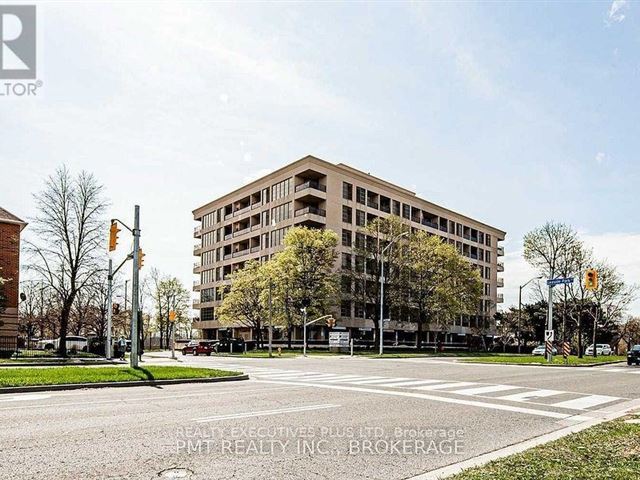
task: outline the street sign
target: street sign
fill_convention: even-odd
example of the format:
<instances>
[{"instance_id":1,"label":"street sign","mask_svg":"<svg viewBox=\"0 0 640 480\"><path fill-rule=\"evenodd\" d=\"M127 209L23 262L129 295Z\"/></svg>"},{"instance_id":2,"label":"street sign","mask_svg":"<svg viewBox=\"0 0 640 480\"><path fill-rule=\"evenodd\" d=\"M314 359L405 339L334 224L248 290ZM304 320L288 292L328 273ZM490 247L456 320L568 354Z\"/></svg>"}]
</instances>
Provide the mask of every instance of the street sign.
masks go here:
<instances>
[{"instance_id":1,"label":"street sign","mask_svg":"<svg viewBox=\"0 0 640 480\"><path fill-rule=\"evenodd\" d=\"M545 330L545 342L553 342L554 340L554 330Z\"/></svg>"},{"instance_id":2,"label":"street sign","mask_svg":"<svg viewBox=\"0 0 640 480\"><path fill-rule=\"evenodd\" d=\"M556 278L547 280L547 285L550 286L554 286L564 284L572 284L574 280L574 278L573 277L569 277L563 278L559 277L561 278Z\"/></svg>"},{"instance_id":3,"label":"street sign","mask_svg":"<svg viewBox=\"0 0 640 480\"><path fill-rule=\"evenodd\" d=\"M330 331L329 334L329 347L340 347L345 348L349 347L350 335L348 331Z\"/></svg>"}]
</instances>

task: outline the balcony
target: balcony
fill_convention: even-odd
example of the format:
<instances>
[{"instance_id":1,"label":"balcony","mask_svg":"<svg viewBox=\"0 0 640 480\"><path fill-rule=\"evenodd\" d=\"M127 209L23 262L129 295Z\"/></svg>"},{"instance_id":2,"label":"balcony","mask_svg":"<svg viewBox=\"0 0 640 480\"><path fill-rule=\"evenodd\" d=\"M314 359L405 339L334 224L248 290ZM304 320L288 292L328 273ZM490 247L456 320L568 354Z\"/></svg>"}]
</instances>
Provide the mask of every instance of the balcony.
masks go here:
<instances>
[{"instance_id":1,"label":"balcony","mask_svg":"<svg viewBox=\"0 0 640 480\"><path fill-rule=\"evenodd\" d=\"M241 236L242 235L249 232L250 230L250 226L249 228L248 226L244 228L236 231L233 233L233 237Z\"/></svg>"},{"instance_id":2,"label":"balcony","mask_svg":"<svg viewBox=\"0 0 640 480\"><path fill-rule=\"evenodd\" d=\"M504 256L504 247L500 246L498 246L497 249L497 255L500 256Z\"/></svg>"},{"instance_id":3,"label":"balcony","mask_svg":"<svg viewBox=\"0 0 640 480\"><path fill-rule=\"evenodd\" d=\"M230 254L226 254L223 256L223 260L228 260L232 258L232 254L228 253Z\"/></svg>"},{"instance_id":4,"label":"balcony","mask_svg":"<svg viewBox=\"0 0 640 480\"><path fill-rule=\"evenodd\" d=\"M496 301L499 304L504 303L504 295L502 293L498 293L500 294L497 294Z\"/></svg>"},{"instance_id":5,"label":"balcony","mask_svg":"<svg viewBox=\"0 0 640 480\"><path fill-rule=\"evenodd\" d=\"M322 209L320 209L316 207L312 207L308 206L310 207L305 207L301 209L299 209L294 212L294 216L296 217L309 214L316 215L323 217L326 217L326 211Z\"/></svg>"},{"instance_id":6,"label":"balcony","mask_svg":"<svg viewBox=\"0 0 640 480\"><path fill-rule=\"evenodd\" d=\"M500 288L504 287L504 279L502 277L498 277L497 280L497 287Z\"/></svg>"},{"instance_id":7,"label":"balcony","mask_svg":"<svg viewBox=\"0 0 640 480\"><path fill-rule=\"evenodd\" d=\"M326 192L326 186L321 184L317 181L313 180L310 180L296 186L295 188L295 192L299 192L301 191L309 188L321 191L322 192Z\"/></svg>"},{"instance_id":8,"label":"balcony","mask_svg":"<svg viewBox=\"0 0 640 480\"><path fill-rule=\"evenodd\" d=\"M249 205L245 207L244 207L233 212L233 216L239 216L249 211L250 211L251 207Z\"/></svg>"},{"instance_id":9,"label":"balcony","mask_svg":"<svg viewBox=\"0 0 640 480\"><path fill-rule=\"evenodd\" d=\"M251 231L255 231L261 229L261 225L260 224L256 224L251 227Z\"/></svg>"},{"instance_id":10,"label":"balcony","mask_svg":"<svg viewBox=\"0 0 640 480\"><path fill-rule=\"evenodd\" d=\"M199 226L194 228L194 238L200 238L201 236L202 231L202 227Z\"/></svg>"},{"instance_id":11,"label":"balcony","mask_svg":"<svg viewBox=\"0 0 640 480\"><path fill-rule=\"evenodd\" d=\"M224 236L224 240L228 240L233 238L233 233L229 233L231 234L227 234Z\"/></svg>"},{"instance_id":12,"label":"balcony","mask_svg":"<svg viewBox=\"0 0 640 480\"><path fill-rule=\"evenodd\" d=\"M497 265L497 271L500 272L504 272L504 263L500 262L498 262Z\"/></svg>"},{"instance_id":13,"label":"balcony","mask_svg":"<svg viewBox=\"0 0 640 480\"><path fill-rule=\"evenodd\" d=\"M253 246L255 247L251 247L251 250L250 248L251 253L255 253L260 251L261 247L262 246Z\"/></svg>"},{"instance_id":14,"label":"balcony","mask_svg":"<svg viewBox=\"0 0 640 480\"><path fill-rule=\"evenodd\" d=\"M260 208L262 205L261 201L260 203L255 203L251 205L251 209L253 210L254 209Z\"/></svg>"},{"instance_id":15,"label":"balcony","mask_svg":"<svg viewBox=\"0 0 640 480\"><path fill-rule=\"evenodd\" d=\"M250 249L247 248L247 249L237 251L232 253L232 258L235 258L246 255L250 253Z\"/></svg>"},{"instance_id":16,"label":"balcony","mask_svg":"<svg viewBox=\"0 0 640 480\"><path fill-rule=\"evenodd\" d=\"M202 248L202 247L201 243L196 243L194 246L194 251L193 249L194 255L200 254L199 253Z\"/></svg>"},{"instance_id":17,"label":"balcony","mask_svg":"<svg viewBox=\"0 0 640 480\"><path fill-rule=\"evenodd\" d=\"M420 222L423 225L436 229L439 229L439 227L437 223L429 221L430 220L424 219ZM418 222L415 220L414 220L414 221Z\"/></svg>"}]
</instances>

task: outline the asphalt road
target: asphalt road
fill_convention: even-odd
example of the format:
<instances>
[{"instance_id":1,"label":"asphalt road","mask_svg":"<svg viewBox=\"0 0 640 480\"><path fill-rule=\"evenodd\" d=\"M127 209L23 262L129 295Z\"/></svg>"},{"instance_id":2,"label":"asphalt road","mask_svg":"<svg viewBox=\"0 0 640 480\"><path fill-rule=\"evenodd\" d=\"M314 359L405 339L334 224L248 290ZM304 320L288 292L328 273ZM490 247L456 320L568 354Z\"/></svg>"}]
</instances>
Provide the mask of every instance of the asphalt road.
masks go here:
<instances>
[{"instance_id":1,"label":"asphalt road","mask_svg":"<svg viewBox=\"0 0 640 480\"><path fill-rule=\"evenodd\" d=\"M226 368L248 372L252 380L232 383L121 388L0 396L0 479L125 478L259 479L404 479L609 413L640 403L640 367L617 366L575 368L465 364L446 359L379 359L336 357L261 359L180 356L182 364ZM146 362L167 363L168 359L154 358Z\"/></svg>"}]
</instances>

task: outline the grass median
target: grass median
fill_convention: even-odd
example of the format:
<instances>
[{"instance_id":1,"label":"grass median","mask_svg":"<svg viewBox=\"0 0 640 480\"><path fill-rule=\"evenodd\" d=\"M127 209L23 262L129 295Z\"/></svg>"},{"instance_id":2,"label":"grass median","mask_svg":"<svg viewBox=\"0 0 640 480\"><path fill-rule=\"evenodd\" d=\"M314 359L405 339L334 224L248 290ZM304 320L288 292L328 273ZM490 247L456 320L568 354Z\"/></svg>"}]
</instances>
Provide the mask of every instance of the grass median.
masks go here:
<instances>
[{"instance_id":1,"label":"grass median","mask_svg":"<svg viewBox=\"0 0 640 480\"><path fill-rule=\"evenodd\" d=\"M118 367L110 367L61 366L63 367L20 368L0 368L0 387L16 387L42 385L71 384L107 382L145 381L206 378L233 376L241 374L240 372L201 368L169 366L149 366L144 368Z\"/></svg>"},{"instance_id":2,"label":"grass median","mask_svg":"<svg viewBox=\"0 0 640 480\"><path fill-rule=\"evenodd\" d=\"M505 458L491 462L484 466L473 468L448 478L452 480L511 480L515 478L522 480L572 480L629 479L636 478L640 469L640 424L628 424L624 418L592 427L586 430Z\"/></svg>"},{"instance_id":3,"label":"grass median","mask_svg":"<svg viewBox=\"0 0 640 480\"><path fill-rule=\"evenodd\" d=\"M506 355L484 356L472 358L464 358L461 362L472 362L506 364L534 364L546 365L548 364L544 357L540 356L526 355L519 355L515 354L511 355L505 354ZM585 356L581 358L575 356L569 356L567 364L572 366L579 365L589 365L609 362L626 361L626 356L597 356L599 357ZM564 359L561 355L553 357L552 365L565 365Z\"/></svg>"}]
</instances>

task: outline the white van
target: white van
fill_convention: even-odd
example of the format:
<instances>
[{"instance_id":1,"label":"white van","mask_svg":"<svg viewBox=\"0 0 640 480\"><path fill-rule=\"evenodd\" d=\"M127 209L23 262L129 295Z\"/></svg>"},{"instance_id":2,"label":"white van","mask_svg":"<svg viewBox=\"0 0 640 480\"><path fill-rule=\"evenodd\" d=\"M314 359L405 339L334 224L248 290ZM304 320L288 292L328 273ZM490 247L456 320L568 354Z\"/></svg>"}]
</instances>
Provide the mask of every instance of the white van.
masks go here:
<instances>
[{"instance_id":1,"label":"white van","mask_svg":"<svg viewBox=\"0 0 640 480\"><path fill-rule=\"evenodd\" d=\"M86 337L76 336L67 336L66 341L66 347L68 351L73 350L86 352L88 349L88 341ZM55 339L43 339L38 341L37 348L47 350L58 350L60 343L60 338Z\"/></svg>"}]
</instances>

